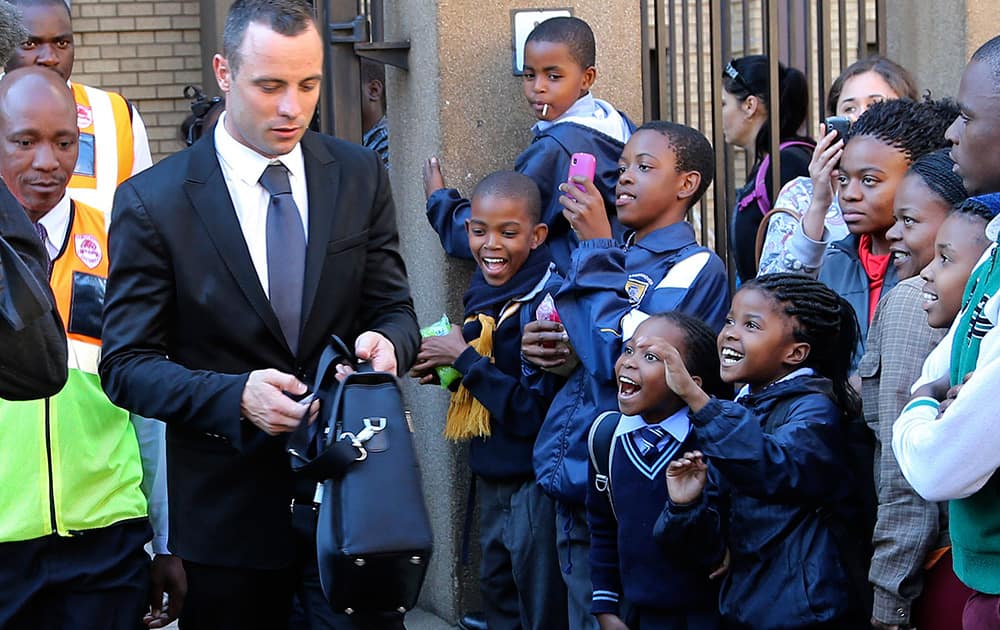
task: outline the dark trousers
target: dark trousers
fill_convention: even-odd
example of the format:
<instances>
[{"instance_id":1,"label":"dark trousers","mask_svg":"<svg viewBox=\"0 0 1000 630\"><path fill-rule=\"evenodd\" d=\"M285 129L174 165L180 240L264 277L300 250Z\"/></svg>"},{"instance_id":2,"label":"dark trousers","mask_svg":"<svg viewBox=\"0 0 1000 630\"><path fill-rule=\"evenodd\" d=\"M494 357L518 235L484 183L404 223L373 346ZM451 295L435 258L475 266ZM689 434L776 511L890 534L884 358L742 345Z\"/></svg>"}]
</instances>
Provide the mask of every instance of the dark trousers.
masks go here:
<instances>
[{"instance_id":1,"label":"dark trousers","mask_svg":"<svg viewBox=\"0 0 1000 630\"><path fill-rule=\"evenodd\" d=\"M992 595L975 592L969 598L963 611L962 626L963 630L1000 630L1000 595Z\"/></svg>"},{"instance_id":2,"label":"dark trousers","mask_svg":"<svg viewBox=\"0 0 1000 630\"><path fill-rule=\"evenodd\" d=\"M42 630L70 628L74 630L129 630L145 628L142 618L148 608L149 570L150 559L143 546L151 537L150 524L144 519L90 531L73 537L53 535L26 541L0 543L0 628L7 630Z\"/></svg>"},{"instance_id":3,"label":"dark trousers","mask_svg":"<svg viewBox=\"0 0 1000 630\"><path fill-rule=\"evenodd\" d=\"M477 478L480 514L480 541L481 545L480 586L486 620L490 630L551 629L567 627L565 587L560 576L553 523L555 516L553 501L543 493L534 480L523 482L496 482Z\"/></svg>"},{"instance_id":4,"label":"dark trousers","mask_svg":"<svg viewBox=\"0 0 1000 630\"><path fill-rule=\"evenodd\" d=\"M722 623L718 610L677 613L639 607L632 609L628 619L628 626L630 630L718 630Z\"/></svg>"},{"instance_id":5,"label":"dark trousers","mask_svg":"<svg viewBox=\"0 0 1000 630\"><path fill-rule=\"evenodd\" d=\"M573 630L598 630L597 620L591 613L593 587L590 574L589 556L590 544L590 534L584 506L557 502L556 507L557 512L555 520L558 557L560 563L563 580L567 589L569 622L567 627Z\"/></svg>"}]
</instances>

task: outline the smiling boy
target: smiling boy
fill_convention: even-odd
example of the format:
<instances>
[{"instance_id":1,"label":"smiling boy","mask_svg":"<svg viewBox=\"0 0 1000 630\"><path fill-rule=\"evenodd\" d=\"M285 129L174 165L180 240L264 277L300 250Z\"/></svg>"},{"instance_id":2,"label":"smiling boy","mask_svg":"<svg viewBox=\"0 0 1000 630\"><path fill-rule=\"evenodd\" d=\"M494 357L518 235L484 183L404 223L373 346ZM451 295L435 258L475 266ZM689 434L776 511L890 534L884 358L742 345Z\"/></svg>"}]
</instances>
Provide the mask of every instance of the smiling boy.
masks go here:
<instances>
[{"instance_id":1,"label":"smiling boy","mask_svg":"<svg viewBox=\"0 0 1000 630\"><path fill-rule=\"evenodd\" d=\"M568 268L570 256L578 241L561 215L557 186L566 179L573 153L583 152L593 154L598 159L595 180L604 200L606 213L619 237L622 231L614 217L615 162L635 127L632 122L609 103L594 97L590 91L597 77L595 36L587 23L576 17L557 17L542 22L529 34L525 47L522 91L537 120L532 129L534 137L531 144L515 159L514 170L531 178L541 193L542 221L550 227L548 240L554 262L562 273ZM457 190L445 187L438 159L432 156L424 166L424 184L427 197L427 218L439 236L447 253L456 257L471 258L464 224L470 213L470 204Z\"/></svg>"},{"instance_id":2,"label":"smiling boy","mask_svg":"<svg viewBox=\"0 0 1000 630\"><path fill-rule=\"evenodd\" d=\"M675 123L656 121L644 124L633 134L618 160L618 178L615 194L618 218L629 231L624 248L615 240L599 190L582 176L573 181L585 188L582 192L572 184L562 184L560 201L566 221L576 232L581 243L573 254L566 281L555 300L570 340L581 361L553 402L534 448L535 470L543 489L558 500L557 541L570 596L571 628L594 627L590 616L592 587L586 561L590 540L585 510L588 463L586 431L600 412L617 406L614 367L624 343L651 313L678 310L703 320L714 330L720 329L729 304L728 281L723 261L710 250L697 244L692 226L685 221L686 211L702 197L714 175L714 157L711 145L701 132ZM536 355L532 348L522 348L526 356Z\"/></svg>"},{"instance_id":3,"label":"smiling boy","mask_svg":"<svg viewBox=\"0 0 1000 630\"><path fill-rule=\"evenodd\" d=\"M523 174L501 171L488 176L476 186L466 224L468 247L479 266L464 297L464 326L454 326L448 335L424 338L412 373L426 383L434 381L434 367L451 365L463 375L461 387L452 395L445 432L448 437L470 440L469 464L475 476L480 512L481 572L480 585L487 624L490 629L527 628L540 630L567 627L565 594L556 557L553 502L537 485L532 466L532 449L539 427L562 380L549 372L529 383L522 370L520 352L522 329L546 295L555 295L560 283L545 242L548 229L540 220L540 195L533 181Z\"/></svg>"}]
</instances>

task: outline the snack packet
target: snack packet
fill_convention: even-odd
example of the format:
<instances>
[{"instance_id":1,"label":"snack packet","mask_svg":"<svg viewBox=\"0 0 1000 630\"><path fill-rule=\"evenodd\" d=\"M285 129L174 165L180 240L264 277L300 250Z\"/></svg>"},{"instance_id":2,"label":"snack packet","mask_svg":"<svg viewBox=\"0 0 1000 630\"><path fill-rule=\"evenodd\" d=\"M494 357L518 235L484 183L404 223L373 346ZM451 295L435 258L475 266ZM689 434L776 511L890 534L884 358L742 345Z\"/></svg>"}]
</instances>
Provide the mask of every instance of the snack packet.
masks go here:
<instances>
[{"instance_id":1,"label":"snack packet","mask_svg":"<svg viewBox=\"0 0 1000 630\"><path fill-rule=\"evenodd\" d=\"M452 325L446 314L442 318L430 325L420 329L421 337L443 336L450 332ZM450 366L437 366L435 370L439 379L442 389L449 390L452 383L461 378L461 373Z\"/></svg>"},{"instance_id":2,"label":"snack packet","mask_svg":"<svg viewBox=\"0 0 1000 630\"><path fill-rule=\"evenodd\" d=\"M551 293L547 293L537 308L535 314L536 320L542 321L561 322L561 320L555 306L554 300ZM548 348L555 347L555 342L543 342L542 346Z\"/></svg>"}]
</instances>

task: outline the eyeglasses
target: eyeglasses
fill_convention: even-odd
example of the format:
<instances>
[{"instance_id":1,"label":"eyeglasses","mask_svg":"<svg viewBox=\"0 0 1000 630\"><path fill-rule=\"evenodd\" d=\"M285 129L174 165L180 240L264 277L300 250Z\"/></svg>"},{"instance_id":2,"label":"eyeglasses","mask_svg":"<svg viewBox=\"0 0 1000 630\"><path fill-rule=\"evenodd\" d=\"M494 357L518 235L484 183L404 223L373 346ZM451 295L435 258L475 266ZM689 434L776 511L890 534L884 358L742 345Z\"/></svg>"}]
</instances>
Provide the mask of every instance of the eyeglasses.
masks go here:
<instances>
[{"instance_id":1,"label":"eyeglasses","mask_svg":"<svg viewBox=\"0 0 1000 630\"><path fill-rule=\"evenodd\" d=\"M726 75L738 83L750 94L754 94L755 92L746 80L742 76L735 67L732 60L730 60L725 67L724 72Z\"/></svg>"}]
</instances>

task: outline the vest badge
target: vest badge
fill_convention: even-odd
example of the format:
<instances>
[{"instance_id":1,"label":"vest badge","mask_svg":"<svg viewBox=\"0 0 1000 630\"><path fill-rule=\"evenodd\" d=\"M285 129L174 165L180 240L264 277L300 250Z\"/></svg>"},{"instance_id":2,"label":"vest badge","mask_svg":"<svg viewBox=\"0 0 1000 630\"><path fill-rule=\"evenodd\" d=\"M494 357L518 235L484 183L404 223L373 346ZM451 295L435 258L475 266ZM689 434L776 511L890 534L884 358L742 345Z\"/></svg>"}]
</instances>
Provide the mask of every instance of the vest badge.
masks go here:
<instances>
[{"instance_id":1,"label":"vest badge","mask_svg":"<svg viewBox=\"0 0 1000 630\"><path fill-rule=\"evenodd\" d=\"M79 129L87 129L93 125L93 119L92 108L78 103L77 106L77 124Z\"/></svg>"},{"instance_id":2,"label":"vest badge","mask_svg":"<svg viewBox=\"0 0 1000 630\"><path fill-rule=\"evenodd\" d=\"M97 238L90 234L77 234L75 237L75 251L77 256L88 268L93 269L99 265L103 257L103 253L99 242Z\"/></svg>"}]
</instances>

